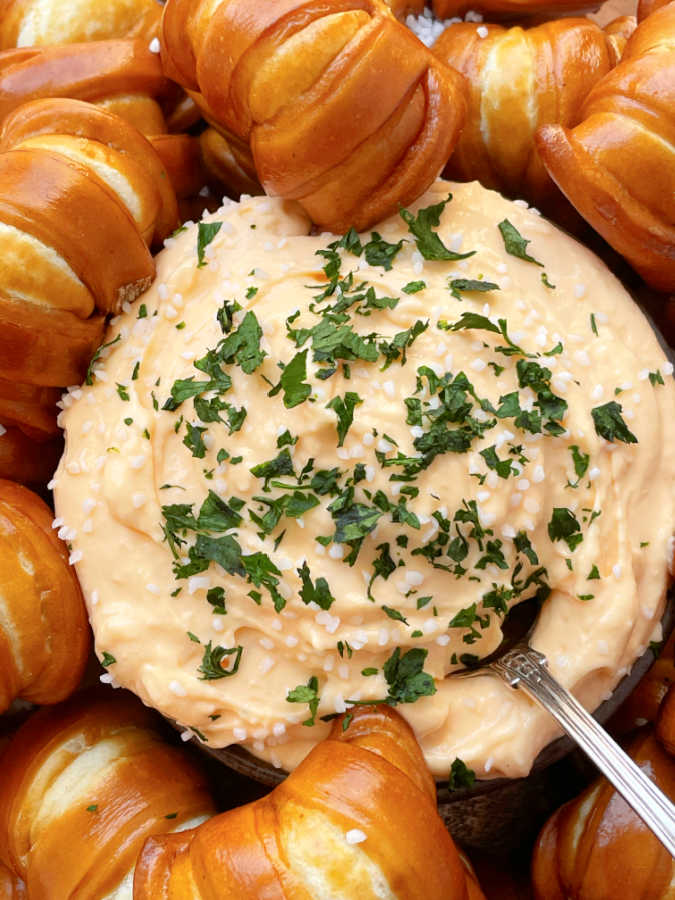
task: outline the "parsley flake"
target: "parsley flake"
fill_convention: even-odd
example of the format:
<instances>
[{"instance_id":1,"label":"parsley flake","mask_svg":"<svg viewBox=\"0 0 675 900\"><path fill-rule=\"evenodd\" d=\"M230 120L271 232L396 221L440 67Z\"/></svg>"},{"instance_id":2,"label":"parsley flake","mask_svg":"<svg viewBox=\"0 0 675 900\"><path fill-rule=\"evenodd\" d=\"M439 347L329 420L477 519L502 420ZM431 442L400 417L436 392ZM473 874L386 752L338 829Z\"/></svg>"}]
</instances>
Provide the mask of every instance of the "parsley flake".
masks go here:
<instances>
[{"instance_id":1,"label":"parsley flake","mask_svg":"<svg viewBox=\"0 0 675 900\"><path fill-rule=\"evenodd\" d=\"M385 663L383 669L384 675L389 688L386 702L393 706L403 703L411 703L423 696L430 696L436 693L436 688L433 677L422 670L429 650L415 647L402 655L398 646Z\"/></svg>"},{"instance_id":2,"label":"parsley flake","mask_svg":"<svg viewBox=\"0 0 675 900\"><path fill-rule=\"evenodd\" d=\"M597 434L609 442L620 441L626 443L637 443L638 439L628 428L622 417L622 406L614 400L603 405L592 409L591 413Z\"/></svg>"},{"instance_id":3,"label":"parsley flake","mask_svg":"<svg viewBox=\"0 0 675 900\"><path fill-rule=\"evenodd\" d=\"M475 772L466 766L466 764L459 758L455 758L451 766L448 784L448 788L450 792L465 788L471 788L474 784L476 779Z\"/></svg>"},{"instance_id":4,"label":"parsley flake","mask_svg":"<svg viewBox=\"0 0 675 900\"><path fill-rule=\"evenodd\" d=\"M527 253L527 245L531 242L523 237L507 218L497 224L503 240L505 249L508 254L539 266L543 266L543 264L535 259Z\"/></svg>"},{"instance_id":5,"label":"parsley flake","mask_svg":"<svg viewBox=\"0 0 675 900\"><path fill-rule=\"evenodd\" d=\"M211 640L205 647L202 662L198 669L201 674L200 680L215 680L232 676L238 671L243 650L242 646L227 648L218 645L213 648ZM223 663L230 656L234 656L233 665L228 669L224 668Z\"/></svg>"},{"instance_id":6,"label":"parsley flake","mask_svg":"<svg viewBox=\"0 0 675 900\"><path fill-rule=\"evenodd\" d=\"M562 540L567 544L570 550L574 551L579 544L583 541L583 537L580 524L574 513L569 508L554 508L551 519L548 524L548 532L550 539L554 542Z\"/></svg>"},{"instance_id":7,"label":"parsley flake","mask_svg":"<svg viewBox=\"0 0 675 900\"><path fill-rule=\"evenodd\" d=\"M475 254L475 250L462 254L449 250L444 244L438 234L432 228L440 226L440 218L446 206L452 199L452 194L448 194L447 199L423 209L419 210L416 216L406 209L401 207L399 209L400 216L408 226L409 232L413 235L418 250L426 260L459 260L467 258Z\"/></svg>"},{"instance_id":8,"label":"parsley flake","mask_svg":"<svg viewBox=\"0 0 675 900\"><path fill-rule=\"evenodd\" d=\"M223 222L216 222L208 223L200 222L198 225L198 242L197 246L198 262L197 268L202 268L206 266L207 262L205 258L205 252L206 248L215 238L222 227Z\"/></svg>"},{"instance_id":9,"label":"parsley flake","mask_svg":"<svg viewBox=\"0 0 675 900\"><path fill-rule=\"evenodd\" d=\"M359 395L355 392L347 391L344 397L336 396L325 407L332 410L336 413L337 419L338 447L342 447L347 433L353 422L355 407L363 402Z\"/></svg>"},{"instance_id":10,"label":"parsley flake","mask_svg":"<svg viewBox=\"0 0 675 900\"><path fill-rule=\"evenodd\" d=\"M306 685L300 685L288 692L286 699L288 703L306 703L309 705L310 717L301 724L309 728L315 724L316 716L320 700L318 689L318 680L316 676L311 676Z\"/></svg>"}]
</instances>

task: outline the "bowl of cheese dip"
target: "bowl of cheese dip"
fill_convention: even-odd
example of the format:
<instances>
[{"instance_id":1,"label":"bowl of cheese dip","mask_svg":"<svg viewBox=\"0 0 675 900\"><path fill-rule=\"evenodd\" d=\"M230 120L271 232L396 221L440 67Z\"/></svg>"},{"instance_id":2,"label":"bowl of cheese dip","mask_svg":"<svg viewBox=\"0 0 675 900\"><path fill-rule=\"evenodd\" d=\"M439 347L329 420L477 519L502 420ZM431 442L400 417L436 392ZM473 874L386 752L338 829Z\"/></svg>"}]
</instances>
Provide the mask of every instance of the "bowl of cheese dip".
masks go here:
<instances>
[{"instance_id":1,"label":"bowl of cheese dip","mask_svg":"<svg viewBox=\"0 0 675 900\"><path fill-rule=\"evenodd\" d=\"M130 689L210 749L239 746L271 770L291 771L329 730L330 717L365 702L392 702L412 724L433 775L445 779L457 759L480 780L524 778L542 750L560 735L552 719L523 695L492 677L447 678L499 646L502 619L511 606L537 593L542 605L531 643L546 655L554 675L591 710L607 699L660 632L672 562L675 521L675 395L672 368L646 319L617 279L595 255L521 203L508 201L478 185L437 182L417 203L366 234L318 235L296 205L271 198L243 198L180 230L157 257L157 279L148 292L113 321L85 383L63 399L66 447L54 484L57 513L67 534L108 681Z\"/></svg>"}]
</instances>

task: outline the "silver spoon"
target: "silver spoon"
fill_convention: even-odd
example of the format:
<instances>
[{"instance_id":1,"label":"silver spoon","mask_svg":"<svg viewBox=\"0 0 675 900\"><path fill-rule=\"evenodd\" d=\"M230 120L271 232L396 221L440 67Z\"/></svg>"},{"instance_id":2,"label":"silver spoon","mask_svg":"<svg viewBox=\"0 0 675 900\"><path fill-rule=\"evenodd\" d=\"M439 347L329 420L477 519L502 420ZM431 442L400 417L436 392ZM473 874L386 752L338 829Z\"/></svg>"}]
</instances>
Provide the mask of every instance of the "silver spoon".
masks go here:
<instances>
[{"instance_id":1,"label":"silver spoon","mask_svg":"<svg viewBox=\"0 0 675 900\"><path fill-rule=\"evenodd\" d=\"M514 689L522 688L527 694L551 714L618 791L669 852L675 858L675 807L666 795L654 784L575 698L550 673L545 655L529 646L529 638L539 604L533 610L534 598L515 606L504 619L503 628L504 637L496 651L480 661L480 669L471 669L457 673L452 677L474 677L487 668Z\"/></svg>"}]
</instances>

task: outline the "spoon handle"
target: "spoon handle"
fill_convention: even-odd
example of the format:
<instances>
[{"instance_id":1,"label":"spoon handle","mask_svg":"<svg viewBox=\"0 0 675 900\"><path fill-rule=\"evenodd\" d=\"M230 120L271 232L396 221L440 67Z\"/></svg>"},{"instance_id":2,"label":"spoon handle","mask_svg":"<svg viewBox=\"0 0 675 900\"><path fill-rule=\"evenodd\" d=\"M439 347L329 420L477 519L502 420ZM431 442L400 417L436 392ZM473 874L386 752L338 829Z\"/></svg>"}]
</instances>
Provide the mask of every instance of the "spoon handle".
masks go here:
<instances>
[{"instance_id":1,"label":"spoon handle","mask_svg":"<svg viewBox=\"0 0 675 900\"><path fill-rule=\"evenodd\" d=\"M581 705L549 672L545 656L532 648L515 648L488 666L513 688L521 687L555 718L608 779L669 852L675 857L675 807L660 789L655 785Z\"/></svg>"}]
</instances>

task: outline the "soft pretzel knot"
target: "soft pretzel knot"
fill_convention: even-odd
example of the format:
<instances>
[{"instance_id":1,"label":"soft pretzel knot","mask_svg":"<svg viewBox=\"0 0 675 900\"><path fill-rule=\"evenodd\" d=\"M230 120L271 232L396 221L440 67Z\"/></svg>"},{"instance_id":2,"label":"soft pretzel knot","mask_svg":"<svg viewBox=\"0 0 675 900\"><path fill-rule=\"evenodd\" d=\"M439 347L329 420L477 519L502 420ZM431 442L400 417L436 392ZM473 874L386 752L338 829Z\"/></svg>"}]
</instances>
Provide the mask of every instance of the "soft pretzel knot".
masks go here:
<instances>
[{"instance_id":1,"label":"soft pretzel knot","mask_svg":"<svg viewBox=\"0 0 675 900\"><path fill-rule=\"evenodd\" d=\"M38 45L52 45L117 38L139 37L149 40L156 34L161 14L161 6L158 0L0 0L0 49Z\"/></svg>"},{"instance_id":2,"label":"soft pretzel knot","mask_svg":"<svg viewBox=\"0 0 675 900\"><path fill-rule=\"evenodd\" d=\"M63 705L36 713L18 731L0 759L0 860L27 884L28 897L52 900L79 897L83 900L132 900L131 884L137 856L147 836L196 825L215 812L205 777L181 751L164 743L154 727L154 718L133 696L108 692L76 696Z\"/></svg>"},{"instance_id":3,"label":"soft pretzel knot","mask_svg":"<svg viewBox=\"0 0 675 900\"><path fill-rule=\"evenodd\" d=\"M21 104L36 99L63 97L91 102L123 117L144 134L158 134L167 131L166 121L158 101L170 92L170 86L163 74L158 54L150 51L147 40L111 40L43 47L28 47L0 52L0 122Z\"/></svg>"},{"instance_id":4,"label":"soft pretzel knot","mask_svg":"<svg viewBox=\"0 0 675 900\"><path fill-rule=\"evenodd\" d=\"M577 124L583 103L591 89L616 63L635 24L633 16L614 21L605 31L587 18L567 18L551 21L532 28L512 27L508 29L494 24L482 26L466 22L449 26L434 44L433 52L467 77L471 89L468 120L446 170L447 177L461 181L479 180L483 185L527 200L551 214L564 214L564 200L553 184L537 153L534 138L537 128L546 123L556 122L568 126Z\"/></svg>"},{"instance_id":5,"label":"soft pretzel knot","mask_svg":"<svg viewBox=\"0 0 675 900\"><path fill-rule=\"evenodd\" d=\"M465 117L466 89L463 77L436 59L410 31L398 22L383 0L269 0L264 4L245 0L167 0L162 21L162 60L168 75L190 90L201 93L209 121L250 142L259 179L268 193L300 201L317 225L339 232L352 225L362 229L417 198L436 177L452 152Z\"/></svg>"},{"instance_id":6,"label":"soft pretzel knot","mask_svg":"<svg viewBox=\"0 0 675 900\"><path fill-rule=\"evenodd\" d=\"M47 484L57 466L63 449L63 442L58 438L45 442L38 443L23 432L19 427L0 424L0 479L10 479L21 484L38 486Z\"/></svg>"},{"instance_id":7,"label":"soft pretzel knot","mask_svg":"<svg viewBox=\"0 0 675 900\"><path fill-rule=\"evenodd\" d=\"M647 827L606 779L602 778L592 784L578 797L558 810L545 825L535 846L532 869L535 900L564 900L571 897L598 900L614 900L618 898L648 898L652 900L671 900L675 861ZM643 731L630 745L629 754L635 762L671 799L675 800L675 761L664 750L651 733Z\"/></svg>"},{"instance_id":8,"label":"soft pretzel knot","mask_svg":"<svg viewBox=\"0 0 675 900\"><path fill-rule=\"evenodd\" d=\"M434 786L412 732L398 714L385 707L367 707L354 711L352 720L337 719L329 738L318 745L285 781L264 799L216 817L193 831L149 839L138 860L134 889L134 900L197 900L216 897L252 900L263 896L275 900L325 900L336 896L373 900L384 897L394 900L457 900L482 896L468 874L437 812Z\"/></svg>"},{"instance_id":9,"label":"soft pretzel knot","mask_svg":"<svg viewBox=\"0 0 675 900\"><path fill-rule=\"evenodd\" d=\"M571 129L556 125L543 126L536 134L539 152L550 175L585 219L631 264L650 286L664 292L675 291L675 196L673 180L675 163L675 1L651 14L640 24L628 43L618 66L596 84L581 109L580 124Z\"/></svg>"},{"instance_id":10,"label":"soft pretzel knot","mask_svg":"<svg viewBox=\"0 0 675 900\"><path fill-rule=\"evenodd\" d=\"M70 353L61 358L56 347L50 353L47 345L54 334L43 334L41 372L34 376L32 317L47 319L54 313L86 320L96 308L103 313L119 311L124 301L131 301L150 285L155 267L147 244L163 240L177 225L176 199L161 161L149 142L135 129L119 117L77 100L53 99L26 104L5 120L0 135L0 188L0 244L2 255L4 299L0 299L0 309L19 306L31 316L23 323L18 309L15 333L0 332L0 340L7 343L0 355L0 378L7 360L21 367L19 380L31 383L61 385L78 383L63 377L75 367L81 378L81 336L74 330ZM12 348L13 341L23 337L23 345Z\"/></svg>"},{"instance_id":11,"label":"soft pretzel knot","mask_svg":"<svg viewBox=\"0 0 675 900\"><path fill-rule=\"evenodd\" d=\"M545 14L552 17L571 12L578 12L595 9L601 5L602 0L432 0L433 14L439 19L447 19L464 16L468 11L477 11L483 14L487 18L497 18L501 19L538 16Z\"/></svg>"},{"instance_id":12,"label":"soft pretzel knot","mask_svg":"<svg viewBox=\"0 0 675 900\"><path fill-rule=\"evenodd\" d=\"M0 620L0 712L4 712L17 697L36 703L56 703L67 697L79 683L89 654L90 638L83 598L65 545L52 530L52 514L44 502L30 491L12 482L0 480L0 592L2 596L2 616Z\"/></svg>"}]
</instances>

